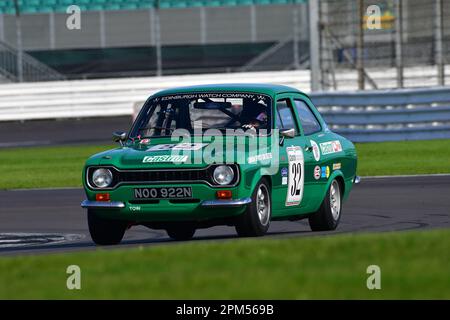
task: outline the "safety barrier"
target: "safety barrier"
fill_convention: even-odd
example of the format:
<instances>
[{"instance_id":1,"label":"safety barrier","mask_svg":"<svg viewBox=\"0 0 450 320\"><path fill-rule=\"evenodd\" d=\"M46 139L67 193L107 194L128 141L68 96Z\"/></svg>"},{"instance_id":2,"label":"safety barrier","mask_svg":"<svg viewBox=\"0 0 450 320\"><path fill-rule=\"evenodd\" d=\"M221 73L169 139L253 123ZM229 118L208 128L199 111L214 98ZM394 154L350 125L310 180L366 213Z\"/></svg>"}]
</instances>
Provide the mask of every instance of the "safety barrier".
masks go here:
<instances>
[{"instance_id":1,"label":"safety barrier","mask_svg":"<svg viewBox=\"0 0 450 320\"><path fill-rule=\"evenodd\" d=\"M297 71L257 72L161 77L49 82L14 84L5 84L0 86L0 121L22 121L40 119L76 118L132 115L152 93L164 89L179 86L215 83L238 83L249 82L285 84L309 92L309 70ZM356 142L450 138L450 87L435 87L424 89L409 89L368 91L328 92L312 93L311 97L333 130Z\"/></svg>"},{"instance_id":2,"label":"safety barrier","mask_svg":"<svg viewBox=\"0 0 450 320\"><path fill-rule=\"evenodd\" d=\"M304 69L299 71L260 72L174 76L134 78L47 82L0 85L0 121L5 121L64 118L74 118L133 115L135 104L141 104L152 94L160 90L174 87L215 83L241 83L245 82L274 83L283 84L309 91L309 71Z\"/></svg>"},{"instance_id":3,"label":"safety barrier","mask_svg":"<svg viewBox=\"0 0 450 320\"><path fill-rule=\"evenodd\" d=\"M318 107L331 129L347 137L353 141L360 142L435 139L450 138L450 87L435 87L435 88L367 91L355 92L331 92L312 94L311 98Z\"/></svg>"}]
</instances>

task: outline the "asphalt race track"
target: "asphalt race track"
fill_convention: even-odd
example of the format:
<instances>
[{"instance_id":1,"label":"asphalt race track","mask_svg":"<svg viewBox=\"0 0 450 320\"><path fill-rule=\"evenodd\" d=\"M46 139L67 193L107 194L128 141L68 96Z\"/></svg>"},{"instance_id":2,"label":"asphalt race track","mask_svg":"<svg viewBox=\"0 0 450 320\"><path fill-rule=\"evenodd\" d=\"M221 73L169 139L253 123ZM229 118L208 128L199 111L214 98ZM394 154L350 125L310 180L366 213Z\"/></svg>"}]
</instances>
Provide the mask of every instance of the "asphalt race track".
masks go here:
<instances>
[{"instance_id":1,"label":"asphalt race track","mask_svg":"<svg viewBox=\"0 0 450 320\"><path fill-rule=\"evenodd\" d=\"M354 188L349 199L345 204L341 224L335 232L311 233L306 220L294 222L273 222L269 230L268 237L331 235L340 233L396 231L419 229L450 228L450 175L379 178L367 178ZM84 195L83 189L60 189L51 190L0 191L0 255L30 254L89 250L95 249L88 232L85 211L79 207ZM176 243L169 239L164 231L152 230L142 227L134 227L126 233L125 238L120 247L124 248L140 245L171 244ZM193 241L206 240L232 240L237 238L233 227L215 227L214 228L198 230Z\"/></svg>"},{"instance_id":2,"label":"asphalt race track","mask_svg":"<svg viewBox=\"0 0 450 320\"><path fill-rule=\"evenodd\" d=\"M131 116L123 116L121 117L89 118L85 119L38 120L19 122L4 122L0 127L0 136L2 136L2 141L0 141L0 148L42 146L81 144L112 144L112 132L117 131L127 131L131 126Z\"/></svg>"}]
</instances>

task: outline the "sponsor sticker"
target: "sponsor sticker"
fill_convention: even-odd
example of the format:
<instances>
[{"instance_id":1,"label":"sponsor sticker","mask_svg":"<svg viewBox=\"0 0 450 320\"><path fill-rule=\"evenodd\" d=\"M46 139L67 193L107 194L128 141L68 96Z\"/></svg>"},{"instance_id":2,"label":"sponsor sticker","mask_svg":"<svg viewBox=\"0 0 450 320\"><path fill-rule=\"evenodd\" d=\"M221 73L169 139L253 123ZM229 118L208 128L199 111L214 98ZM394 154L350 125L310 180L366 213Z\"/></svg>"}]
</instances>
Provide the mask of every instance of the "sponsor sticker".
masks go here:
<instances>
[{"instance_id":1,"label":"sponsor sticker","mask_svg":"<svg viewBox=\"0 0 450 320\"><path fill-rule=\"evenodd\" d=\"M149 151L171 151L169 150L194 151L198 150L208 145L205 143L182 143L178 144L160 144L153 146L152 147L147 150Z\"/></svg>"},{"instance_id":2,"label":"sponsor sticker","mask_svg":"<svg viewBox=\"0 0 450 320\"><path fill-rule=\"evenodd\" d=\"M321 176L321 168L318 166L317 165L314 169L314 178L317 180L319 180Z\"/></svg>"},{"instance_id":3,"label":"sponsor sticker","mask_svg":"<svg viewBox=\"0 0 450 320\"><path fill-rule=\"evenodd\" d=\"M328 166L323 166L321 169L321 178L328 178L330 175L330 167Z\"/></svg>"},{"instance_id":4,"label":"sponsor sticker","mask_svg":"<svg viewBox=\"0 0 450 320\"><path fill-rule=\"evenodd\" d=\"M304 177L303 173L304 169L304 156L302 150L299 146L294 146L286 148L287 152L289 166L288 169L288 185L285 206L291 206L300 205L303 195Z\"/></svg>"},{"instance_id":5,"label":"sponsor sticker","mask_svg":"<svg viewBox=\"0 0 450 320\"><path fill-rule=\"evenodd\" d=\"M286 185L288 182L288 168L282 168L281 171L282 181L282 185Z\"/></svg>"},{"instance_id":6,"label":"sponsor sticker","mask_svg":"<svg viewBox=\"0 0 450 320\"><path fill-rule=\"evenodd\" d=\"M189 159L187 155L161 155L159 156L145 156L143 159L142 163L151 163L170 162L176 163L179 162L185 162Z\"/></svg>"},{"instance_id":7,"label":"sponsor sticker","mask_svg":"<svg viewBox=\"0 0 450 320\"><path fill-rule=\"evenodd\" d=\"M340 170L341 168L341 163L334 163L333 166L333 170Z\"/></svg>"},{"instance_id":8,"label":"sponsor sticker","mask_svg":"<svg viewBox=\"0 0 450 320\"><path fill-rule=\"evenodd\" d=\"M327 141L329 142L320 143L320 148L323 155L325 155L340 152L342 151L342 147L340 141L336 140L334 141Z\"/></svg>"},{"instance_id":9,"label":"sponsor sticker","mask_svg":"<svg viewBox=\"0 0 450 320\"><path fill-rule=\"evenodd\" d=\"M320 151L318 146L316 142L312 140L310 140L310 143L312 148L313 154L315 161L319 161L320 159Z\"/></svg>"},{"instance_id":10,"label":"sponsor sticker","mask_svg":"<svg viewBox=\"0 0 450 320\"><path fill-rule=\"evenodd\" d=\"M142 144L149 144L150 143L150 139L142 139L142 141L141 139L139 143Z\"/></svg>"},{"instance_id":11,"label":"sponsor sticker","mask_svg":"<svg viewBox=\"0 0 450 320\"><path fill-rule=\"evenodd\" d=\"M190 100L195 99L206 99L204 98L213 99L217 98L219 99L223 98L230 99L253 99L264 102L269 99L267 96L259 94L243 93L230 93L225 92L221 93L196 93L180 94L170 95L162 97L157 97L152 100L157 103L159 100L164 101L169 101L173 100L186 99Z\"/></svg>"},{"instance_id":12,"label":"sponsor sticker","mask_svg":"<svg viewBox=\"0 0 450 320\"><path fill-rule=\"evenodd\" d=\"M255 163L258 161L262 161L272 159L272 154L270 153L267 153L259 155L249 157L248 159L248 163L250 164Z\"/></svg>"}]
</instances>

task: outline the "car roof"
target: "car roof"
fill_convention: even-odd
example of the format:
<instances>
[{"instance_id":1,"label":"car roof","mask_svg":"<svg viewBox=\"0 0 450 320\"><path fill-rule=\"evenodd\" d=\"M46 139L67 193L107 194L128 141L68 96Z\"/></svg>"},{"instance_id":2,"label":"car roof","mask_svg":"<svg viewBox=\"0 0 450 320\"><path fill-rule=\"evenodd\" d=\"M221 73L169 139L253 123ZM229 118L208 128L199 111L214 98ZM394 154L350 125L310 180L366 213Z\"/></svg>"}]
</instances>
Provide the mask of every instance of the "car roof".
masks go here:
<instances>
[{"instance_id":1,"label":"car roof","mask_svg":"<svg viewBox=\"0 0 450 320\"><path fill-rule=\"evenodd\" d=\"M179 87L163 90L158 92L153 96L161 96L165 95L185 93L204 92L242 92L255 93L266 94L272 96L283 93L296 93L305 94L298 89L291 87L282 85L272 84L263 84L241 83L236 83L234 84L216 84L202 85Z\"/></svg>"}]
</instances>

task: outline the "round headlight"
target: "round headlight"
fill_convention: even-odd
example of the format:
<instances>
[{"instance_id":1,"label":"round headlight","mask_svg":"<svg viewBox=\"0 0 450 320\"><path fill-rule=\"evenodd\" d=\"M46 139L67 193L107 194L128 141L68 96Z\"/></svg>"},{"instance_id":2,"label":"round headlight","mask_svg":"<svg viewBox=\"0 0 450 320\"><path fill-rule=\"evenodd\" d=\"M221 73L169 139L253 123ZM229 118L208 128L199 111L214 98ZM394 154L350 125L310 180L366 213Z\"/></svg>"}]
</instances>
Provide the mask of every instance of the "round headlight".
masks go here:
<instances>
[{"instance_id":1,"label":"round headlight","mask_svg":"<svg viewBox=\"0 0 450 320\"><path fill-rule=\"evenodd\" d=\"M111 171L109 169L101 168L94 171L92 176L92 180L95 186L99 188L105 188L111 185L113 179Z\"/></svg>"},{"instance_id":2,"label":"round headlight","mask_svg":"<svg viewBox=\"0 0 450 320\"><path fill-rule=\"evenodd\" d=\"M220 185L228 185L233 181L234 177L234 172L230 166L222 165L217 167L216 167L213 173L213 177L215 182Z\"/></svg>"}]
</instances>

